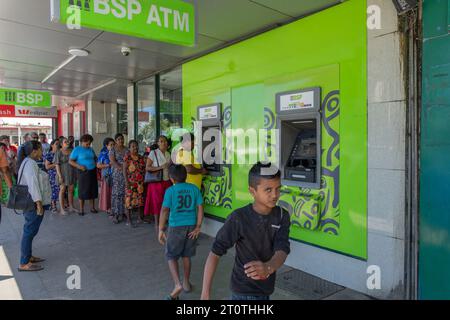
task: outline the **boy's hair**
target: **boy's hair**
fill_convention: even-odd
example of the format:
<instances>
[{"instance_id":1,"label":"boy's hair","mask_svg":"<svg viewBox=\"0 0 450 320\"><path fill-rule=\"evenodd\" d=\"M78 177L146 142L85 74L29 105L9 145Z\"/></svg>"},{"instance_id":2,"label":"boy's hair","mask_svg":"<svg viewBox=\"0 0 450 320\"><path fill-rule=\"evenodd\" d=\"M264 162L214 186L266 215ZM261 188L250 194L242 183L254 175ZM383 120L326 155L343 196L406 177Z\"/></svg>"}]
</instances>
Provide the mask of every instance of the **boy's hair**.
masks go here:
<instances>
[{"instance_id":1,"label":"boy's hair","mask_svg":"<svg viewBox=\"0 0 450 320\"><path fill-rule=\"evenodd\" d=\"M273 179L277 179L281 177L281 173L279 169L271 164L271 163L264 164L260 162L258 162L250 169L248 177L248 182L249 186L255 189L256 189L261 179L267 179L271 180Z\"/></svg>"},{"instance_id":2,"label":"boy's hair","mask_svg":"<svg viewBox=\"0 0 450 320\"><path fill-rule=\"evenodd\" d=\"M182 183L186 181L187 177L187 173L186 169L183 165L177 164L179 165L171 165L169 168L169 177L178 183Z\"/></svg>"}]
</instances>

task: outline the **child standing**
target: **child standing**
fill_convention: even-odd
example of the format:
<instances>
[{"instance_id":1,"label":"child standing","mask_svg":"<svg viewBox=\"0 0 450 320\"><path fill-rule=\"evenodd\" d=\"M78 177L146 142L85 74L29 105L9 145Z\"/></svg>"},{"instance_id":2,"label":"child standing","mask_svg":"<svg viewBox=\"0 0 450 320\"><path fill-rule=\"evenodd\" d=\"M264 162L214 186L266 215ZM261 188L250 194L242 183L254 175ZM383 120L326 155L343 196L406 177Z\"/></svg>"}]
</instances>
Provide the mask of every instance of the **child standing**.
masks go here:
<instances>
[{"instance_id":1,"label":"child standing","mask_svg":"<svg viewBox=\"0 0 450 320\"><path fill-rule=\"evenodd\" d=\"M189 280L191 268L191 258L196 254L196 243L200 232L203 219L203 200L199 189L194 184L186 183L187 173L186 168L182 165L174 165L169 168L169 176L174 185L166 190L162 206L159 227L158 239L161 244L166 244L166 257L168 261L169 267L175 286L174 290L166 298L166 300L177 300L181 291L190 292L192 288ZM184 273L183 284L181 284L179 273L178 264L179 257L183 260ZM166 221L170 211L169 226L166 234Z\"/></svg>"},{"instance_id":2,"label":"child standing","mask_svg":"<svg viewBox=\"0 0 450 320\"><path fill-rule=\"evenodd\" d=\"M234 246L236 247L236 255L235 262L231 277L232 300L268 300L274 290L276 270L282 266L290 252L289 234L290 218L288 212L275 205L280 197L281 182L280 177L280 171L269 164L256 163L250 170L248 179L249 183L249 190L254 199L254 203L233 211L217 234L205 266L201 299L210 299L212 280L221 256Z\"/></svg>"}]
</instances>

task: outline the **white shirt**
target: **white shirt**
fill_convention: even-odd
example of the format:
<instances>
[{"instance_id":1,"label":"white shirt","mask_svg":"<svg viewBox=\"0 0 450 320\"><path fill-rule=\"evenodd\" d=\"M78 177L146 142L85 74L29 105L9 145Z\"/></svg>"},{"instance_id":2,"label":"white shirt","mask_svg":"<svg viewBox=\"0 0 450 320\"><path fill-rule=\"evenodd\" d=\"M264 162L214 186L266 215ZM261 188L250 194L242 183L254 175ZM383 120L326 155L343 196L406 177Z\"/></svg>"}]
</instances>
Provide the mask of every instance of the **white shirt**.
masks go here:
<instances>
[{"instance_id":1,"label":"white shirt","mask_svg":"<svg viewBox=\"0 0 450 320\"><path fill-rule=\"evenodd\" d=\"M48 174L42 170L40 170L35 160L30 158L26 158L23 162L18 172L20 179L18 182L19 185L26 185L31 196L34 202L41 201L43 205L47 205L51 204L51 187Z\"/></svg>"},{"instance_id":2,"label":"white shirt","mask_svg":"<svg viewBox=\"0 0 450 320\"><path fill-rule=\"evenodd\" d=\"M158 167L170 162L170 154L167 150L164 155L160 149L155 149L157 150L152 150L149 154L148 158L152 160L152 167ZM168 168L167 169L163 169L163 180L168 182L169 178Z\"/></svg>"}]
</instances>

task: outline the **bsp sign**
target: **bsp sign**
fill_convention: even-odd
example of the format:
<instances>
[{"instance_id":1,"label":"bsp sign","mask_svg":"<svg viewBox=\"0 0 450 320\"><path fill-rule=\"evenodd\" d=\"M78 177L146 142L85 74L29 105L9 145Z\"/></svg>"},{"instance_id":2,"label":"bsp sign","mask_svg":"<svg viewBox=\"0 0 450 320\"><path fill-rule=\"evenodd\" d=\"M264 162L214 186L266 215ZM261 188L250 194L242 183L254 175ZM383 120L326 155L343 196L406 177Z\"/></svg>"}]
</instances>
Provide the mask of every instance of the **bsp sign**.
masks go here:
<instances>
[{"instance_id":1,"label":"bsp sign","mask_svg":"<svg viewBox=\"0 0 450 320\"><path fill-rule=\"evenodd\" d=\"M24 106L43 107L47 107L47 108L51 106L51 94L48 92L42 91L22 90L14 89L0 88L0 105L17 105Z\"/></svg>"},{"instance_id":2,"label":"bsp sign","mask_svg":"<svg viewBox=\"0 0 450 320\"><path fill-rule=\"evenodd\" d=\"M196 25L194 4L179 0L52 0L52 21L58 20L64 24L90 28L169 43L187 46L191 46L195 45L195 29Z\"/></svg>"}]
</instances>

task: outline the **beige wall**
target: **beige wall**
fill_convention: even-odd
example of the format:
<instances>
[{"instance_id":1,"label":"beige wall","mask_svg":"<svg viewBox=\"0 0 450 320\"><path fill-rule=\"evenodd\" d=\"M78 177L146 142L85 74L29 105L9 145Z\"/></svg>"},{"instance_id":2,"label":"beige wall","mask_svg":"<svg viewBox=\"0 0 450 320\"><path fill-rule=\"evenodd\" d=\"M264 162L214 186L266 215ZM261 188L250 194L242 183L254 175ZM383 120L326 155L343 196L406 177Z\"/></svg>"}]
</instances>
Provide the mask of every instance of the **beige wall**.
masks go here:
<instances>
[{"instance_id":1,"label":"beige wall","mask_svg":"<svg viewBox=\"0 0 450 320\"><path fill-rule=\"evenodd\" d=\"M97 101L88 101L87 106L87 110L86 114L87 120L87 133L91 134L94 138L93 147L97 155L101 149L104 138L108 137L112 137L116 134L117 128L117 104L108 102L104 103ZM102 123L105 122L107 126L107 133L97 133L97 123Z\"/></svg>"}]
</instances>

